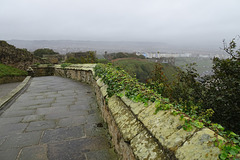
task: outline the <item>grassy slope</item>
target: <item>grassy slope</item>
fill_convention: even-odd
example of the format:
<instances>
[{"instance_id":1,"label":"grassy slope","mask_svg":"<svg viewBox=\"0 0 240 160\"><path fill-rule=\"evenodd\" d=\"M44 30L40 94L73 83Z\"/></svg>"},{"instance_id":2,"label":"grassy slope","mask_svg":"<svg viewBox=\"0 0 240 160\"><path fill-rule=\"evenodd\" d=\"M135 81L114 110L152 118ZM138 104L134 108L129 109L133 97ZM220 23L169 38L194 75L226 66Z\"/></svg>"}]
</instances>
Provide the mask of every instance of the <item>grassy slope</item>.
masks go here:
<instances>
[{"instance_id":1,"label":"grassy slope","mask_svg":"<svg viewBox=\"0 0 240 160\"><path fill-rule=\"evenodd\" d=\"M136 74L136 76L141 82L145 82L151 75L152 72L154 68L155 63L147 60L137 59L121 59L117 61L112 62L114 63L113 64L122 68L132 76L135 74ZM168 64L162 64L164 68L164 72L167 78L171 81L173 80L173 76L172 75L176 73L176 71L174 67Z\"/></svg>"},{"instance_id":2,"label":"grassy slope","mask_svg":"<svg viewBox=\"0 0 240 160\"><path fill-rule=\"evenodd\" d=\"M25 71L20 70L16 68L2 64L0 62L0 79L1 77L10 76L27 76L27 72Z\"/></svg>"},{"instance_id":3,"label":"grassy slope","mask_svg":"<svg viewBox=\"0 0 240 160\"><path fill-rule=\"evenodd\" d=\"M194 68L196 68L199 74L201 74L206 71L210 71L212 68L212 60L211 60L208 58L196 58L192 57L188 58L178 57L180 58L176 58L175 65L181 68L187 64L189 64L194 62L198 65Z\"/></svg>"}]
</instances>

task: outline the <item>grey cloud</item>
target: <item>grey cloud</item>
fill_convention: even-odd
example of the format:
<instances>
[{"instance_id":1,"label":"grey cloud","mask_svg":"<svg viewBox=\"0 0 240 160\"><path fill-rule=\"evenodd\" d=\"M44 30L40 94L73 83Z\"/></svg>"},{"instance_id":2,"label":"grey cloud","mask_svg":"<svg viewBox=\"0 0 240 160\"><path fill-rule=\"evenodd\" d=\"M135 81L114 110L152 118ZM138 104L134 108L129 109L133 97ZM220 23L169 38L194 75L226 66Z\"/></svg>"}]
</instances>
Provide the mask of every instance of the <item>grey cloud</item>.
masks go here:
<instances>
[{"instance_id":1,"label":"grey cloud","mask_svg":"<svg viewBox=\"0 0 240 160\"><path fill-rule=\"evenodd\" d=\"M229 39L239 34L240 23L238 20L240 16L240 12L238 8L240 4L239 0L176 0L1 0L0 11L0 39L48 39L46 40L57 39L88 40L119 41L158 41L170 43L183 44L206 44L210 43L217 46L223 38Z\"/></svg>"}]
</instances>

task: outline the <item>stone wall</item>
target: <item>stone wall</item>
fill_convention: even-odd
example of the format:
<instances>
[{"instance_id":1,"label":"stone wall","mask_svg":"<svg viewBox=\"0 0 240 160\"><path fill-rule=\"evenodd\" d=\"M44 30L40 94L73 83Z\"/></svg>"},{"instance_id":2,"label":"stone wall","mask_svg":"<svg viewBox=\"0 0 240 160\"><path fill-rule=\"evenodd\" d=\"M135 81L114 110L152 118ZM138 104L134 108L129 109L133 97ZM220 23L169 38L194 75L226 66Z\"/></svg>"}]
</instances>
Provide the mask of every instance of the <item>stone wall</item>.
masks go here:
<instances>
[{"instance_id":1,"label":"stone wall","mask_svg":"<svg viewBox=\"0 0 240 160\"><path fill-rule=\"evenodd\" d=\"M102 112L102 116L108 125L109 131L112 136L112 141L118 154L122 156L122 159L169 159L173 160L176 159L185 160L202 159L200 160L209 159L218 159L218 156L221 150L213 145L214 132L208 128L194 129L190 132L186 131L182 128L184 122L180 120L180 117L172 115L170 111L160 111L156 114L154 114L155 110L155 104L151 104L146 107L141 103L136 103L124 96L120 97L115 96L111 97L107 97L107 86L97 77L93 77L94 73L93 69L95 65L90 65L87 64L83 65L73 65L64 69L59 66L55 66L55 75L73 79L78 81L85 82L92 85L94 87L99 107Z\"/></svg>"},{"instance_id":2,"label":"stone wall","mask_svg":"<svg viewBox=\"0 0 240 160\"><path fill-rule=\"evenodd\" d=\"M39 64L41 65L36 65L38 66L34 65L30 67L33 69L33 73L32 73L34 77L45 76L53 76L54 74L54 70L56 69L52 66L47 65L49 64Z\"/></svg>"},{"instance_id":3,"label":"stone wall","mask_svg":"<svg viewBox=\"0 0 240 160\"><path fill-rule=\"evenodd\" d=\"M11 83L15 82L19 82L23 81L26 77L27 76L8 76L4 77L1 77L0 80L0 84Z\"/></svg>"}]
</instances>

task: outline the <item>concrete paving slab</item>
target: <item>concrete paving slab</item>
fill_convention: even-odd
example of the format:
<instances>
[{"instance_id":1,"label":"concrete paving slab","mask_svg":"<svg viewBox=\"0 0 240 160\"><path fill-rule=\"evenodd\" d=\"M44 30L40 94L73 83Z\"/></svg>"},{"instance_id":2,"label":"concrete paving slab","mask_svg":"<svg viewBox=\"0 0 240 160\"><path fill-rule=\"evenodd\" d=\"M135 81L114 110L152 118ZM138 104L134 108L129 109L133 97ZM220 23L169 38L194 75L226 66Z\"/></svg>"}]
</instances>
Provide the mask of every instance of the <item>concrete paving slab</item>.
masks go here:
<instances>
[{"instance_id":1,"label":"concrete paving slab","mask_svg":"<svg viewBox=\"0 0 240 160\"><path fill-rule=\"evenodd\" d=\"M51 129L56 127L56 123L53 121L38 121L34 122L31 122L27 128L26 131L35 131L42 130Z\"/></svg>"},{"instance_id":2,"label":"concrete paving slab","mask_svg":"<svg viewBox=\"0 0 240 160\"><path fill-rule=\"evenodd\" d=\"M58 126L63 127L71 126L75 126L83 124L87 123L86 122L86 116L72 116L72 117L61 119L58 124Z\"/></svg>"},{"instance_id":3,"label":"concrete paving slab","mask_svg":"<svg viewBox=\"0 0 240 160\"><path fill-rule=\"evenodd\" d=\"M4 125L5 124L14 124L19 122L24 118L22 117L17 117L5 118L1 118L0 116L0 126Z\"/></svg>"},{"instance_id":4,"label":"concrete paving slab","mask_svg":"<svg viewBox=\"0 0 240 160\"><path fill-rule=\"evenodd\" d=\"M108 150L101 150L93 152L86 153L87 159L90 160L118 160L118 157L115 156L115 154L114 150L110 149Z\"/></svg>"},{"instance_id":5,"label":"concrete paving slab","mask_svg":"<svg viewBox=\"0 0 240 160\"><path fill-rule=\"evenodd\" d=\"M40 160L51 159L65 160L92 159L96 158L105 159L116 159L116 154L111 152L112 148L106 126L103 122L96 104L96 99L91 87L85 84L63 78L50 76L48 77L37 77L33 78L29 87L0 117L0 159L19 160L21 159L26 160Z\"/></svg>"},{"instance_id":6,"label":"concrete paving slab","mask_svg":"<svg viewBox=\"0 0 240 160\"><path fill-rule=\"evenodd\" d=\"M12 111L11 109L6 111L2 114L2 117L18 117L25 116L29 115L34 114L35 110L18 110Z\"/></svg>"},{"instance_id":7,"label":"concrete paving slab","mask_svg":"<svg viewBox=\"0 0 240 160\"><path fill-rule=\"evenodd\" d=\"M43 132L39 131L37 132L31 132L19 134L14 134L8 137L6 141L0 146L0 150L15 148L21 148L26 146L30 146L33 145L38 144L39 141L42 133Z\"/></svg>"},{"instance_id":8,"label":"concrete paving slab","mask_svg":"<svg viewBox=\"0 0 240 160\"><path fill-rule=\"evenodd\" d=\"M72 139L77 139L81 138L85 136L84 130L84 126L82 125L78 125L80 126L68 127L64 128L60 128L48 130L45 131L41 140L41 143L49 143L61 141Z\"/></svg>"},{"instance_id":9,"label":"concrete paving slab","mask_svg":"<svg viewBox=\"0 0 240 160\"><path fill-rule=\"evenodd\" d=\"M36 113L38 115L42 115L53 114L64 113L68 111L68 108L64 105L60 107L56 107L42 108L37 108Z\"/></svg>"},{"instance_id":10,"label":"concrete paving slab","mask_svg":"<svg viewBox=\"0 0 240 160\"><path fill-rule=\"evenodd\" d=\"M32 146L23 148L21 153L19 157L19 160L48 160L47 155L47 145L34 145L36 146Z\"/></svg>"},{"instance_id":11,"label":"concrete paving slab","mask_svg":"<svg viewBox=\"0 0 240 160\"><path fill-rule=\"evenodd\" d=\"M21 149L15 148L14 149L10 149L2 151L0 151L0 159L3 160L15 160L17 157L20 150Z\"/></svg>"},{"instance_id":12,"label":"concrete paving slab","mask_svg":"<svg viewBox=\"0 0 240 160\"><path fill-rule=\"evenodd\" d=\"M1 130L0 128L0 134L1 136L8 135L14 133L22 133L24 131L28 124L20 123L15 123L13 124L5 124L0 126Z\"/></svg>"},{"instance_id":13,"label":"concrete paving slab","mask_svg":"<svg viewBox=\"0 0 240 160\"><path fill-rule=\"evenodd\" d=\"M49 144L48 147L49 150L48 155L49 159L74 159L78 160L82 158L86 158L83 153L86 153L100 150L107 149L109 148L109 144L106 142L109 140L105 139L107 138L101 137L94 138L86 138L68 141L60 142L62 143Z\"/></svg>"},{"instance_id":14,"label":"concrete paving slab","mask_svg":"<svg viewBox=\"0 0 240 160\"><path fill-rule=\"evenodd\" d=\"M27 115L29 116L25 116L21 122L23 123L27 123L36 121L40 121L44 120L44 115Z\"/></svg>"}]
</instances>

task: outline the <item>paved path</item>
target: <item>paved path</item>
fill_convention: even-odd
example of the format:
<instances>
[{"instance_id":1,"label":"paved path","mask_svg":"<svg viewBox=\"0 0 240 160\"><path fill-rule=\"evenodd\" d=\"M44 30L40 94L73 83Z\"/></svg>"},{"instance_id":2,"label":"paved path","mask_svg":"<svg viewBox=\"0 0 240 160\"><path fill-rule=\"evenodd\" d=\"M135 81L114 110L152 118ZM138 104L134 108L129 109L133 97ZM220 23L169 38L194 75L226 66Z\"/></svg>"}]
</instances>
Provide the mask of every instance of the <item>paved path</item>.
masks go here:
<instances>
[{"instance_id":1,"label":"paved path","mask_svg":"<svg viewBox=\"0 0 240 160\"><path fill-rule=\"evenodd\" d=\"M4 96L5 96L20 84L22 82L14 82L16 83L12 83L0 84L0 98Z\"/></svg>"},{"instance_id":2,"label":"paved path","mask_svg":"<svg viewBox=\"0 0 240 160\"><path fill-rule=\"evenodd\" d=\"M0 117L0 160L55 160L107 160L112 160L117 159L116 155L110 145L109 136L98 109L96 105L96 101L94 93L89 85L58 77L47 77L33 78L33 79L29 87Z\"/></svg>"}]
</instances>

